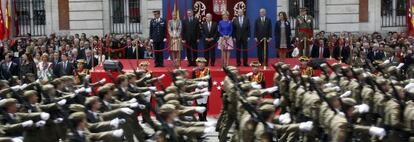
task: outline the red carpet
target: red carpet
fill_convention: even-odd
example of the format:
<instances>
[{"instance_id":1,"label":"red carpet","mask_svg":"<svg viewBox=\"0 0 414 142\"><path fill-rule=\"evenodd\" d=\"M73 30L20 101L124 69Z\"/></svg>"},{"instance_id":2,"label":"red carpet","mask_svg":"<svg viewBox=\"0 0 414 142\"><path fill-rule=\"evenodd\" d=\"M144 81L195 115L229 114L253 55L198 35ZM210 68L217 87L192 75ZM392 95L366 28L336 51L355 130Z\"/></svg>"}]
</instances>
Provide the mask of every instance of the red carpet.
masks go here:
<instances>
[{"instance_id":1,"label":"red carpet","mask_svg":"<svg viewBox=\"0 0 414 142\"><path fill-rule=\"evenodd\" d=\"M209 67L211 71L211 74L213 82L217 82L217 85L213 86L209 99L208 114L211 115L215 115L219 114L221 107L221 101L220 92L219 88L223 88L222 87L220 82L224 79L225 75L221 68L220 62L216 61L216 65L213 67ZM154 68L153 60L147 60L152 64L148 67L156 77L162 74L166 74L166 77L160 82L158 82L158 87L160 90L160 84L163 84L165 86L169 86L172 80L170 74L169 76L169 71L173 70L171 61L165 61L165 67L161 68ZM93 83L102 79L102 78L106 78L107 82L112 82L106 71L105 73L102 66L97 66L94 71L91 71L91 79ZM133 72L132 68L137 67L137 63L135 59L117 59L122 63L124 68L123 71L126 72ZM273 82L273 76L275 72L273 67L267 67L267 70L263 70L265 77L266 87L272 86ZM277 62L283 61L289 64L292 68L296 65L300 64L299 60L295 58L288 59L270 59L269 64L273 64ZM247 73L251 71L251 67L239 67L241 73ZM187 69L190 74L192 70L192 67L187 67L187 61L183 61L182 64L183 69ZM236 60L231 58L230 65L236 65ZM332 64L337 61L329 59L327 59L328 63ZM320 71L315 71L315 75L320 75ZM115 78L119 73L112 73ZM249 59L249 61L253 61L257 59Z\"/></svg>"}]
</instances>

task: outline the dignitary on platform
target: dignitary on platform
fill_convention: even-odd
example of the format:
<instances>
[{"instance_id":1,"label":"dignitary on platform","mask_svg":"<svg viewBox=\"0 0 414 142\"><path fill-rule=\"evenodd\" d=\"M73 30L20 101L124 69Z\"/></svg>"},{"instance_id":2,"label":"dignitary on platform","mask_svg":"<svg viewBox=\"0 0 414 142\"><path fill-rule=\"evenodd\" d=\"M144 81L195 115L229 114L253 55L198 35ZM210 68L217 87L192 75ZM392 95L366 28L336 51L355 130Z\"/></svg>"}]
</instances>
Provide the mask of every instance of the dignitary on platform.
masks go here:
<instances>
[{"instance_id":1,"label":"dignitary on platform","mask_svg":"<svg viewBox=\"0 0 414 142\"><path fill-rule=\"evenodd\" d=\"M214 47L218 40L219 35L218 31L218 27L217 23L212 20L212 16L211 13L207 13L206 16L206 21L202 26L202 30L204 41L204 51L204 56L207 61L206 63L207 67L210 63L211 67L215 65L216 53L216 47Z\"/></svg>"},{"instance_id":2,"label":"dignitary on platform","mask_svg":"<svg viewBox=\"0 0 414 142\"><path fill-rule=\"evenodd\" d=\"M232 38L234 30L233 29L233 25L232 21L230 21L229 17L229 13L228 11L224 11L222 14L222 20L219 22L218 27L218 32L220 33L220 37L218 41L218 49L220 49L222 54L221 59L222 57L222 66L228 66L229 64L230 55L230 51L234 49L234 43Z\"/></svg>"},{"instance_id":3,"label":"dignitary on platform","mask_svg":"<svg viewBox=\"0 0 414 142\"><path fill-rule=\"evenodd\" d=\"M160 17L160 12L158 9L157 11L153 11L154 17L150 22L150 41L152 42L154 50L163 50L164 48L164 42L166 42L166 28L167 24L164 19ZM163 52L155 52L155 57L154 64L155 62L155 67L163 67L164 65L164 63Z\"/></svg>"},{"instance_id":4,"label":"dignitary on platform","mask_svg":"<svg viewBox=\"0 0 414 142\"><path fill-rule=\"evenodd\" d=\"M310 54L309 48L310 44L308 43L312 40L313 34L313 17L307 13L307 8L301 8L300 11L299 15L296 19L296 29L295 34L298 38L299 37L301 45L300 50L301 48L300 55L303 56L309 56Z\"/></svg>"},{"instance_id":5,"label":"dignitary on platform","mask_svg":"<svg viewBox=\"0 0 414 142\"><path fill-rule=\"evenodd\" d=\"M244 9L243 11L242 9L237 11L237 17L234 18L233 23L233 38L236 43L236 54L237 66L240 66L242 63L243 65L244 66L248 66L248 42L250 39L251 30L250 27L250 23L249 18L244 15ZM243 58L243 61L241 61L241 58Z\"/></svg>"},{"instance_id":6,"label":"dignitary on platform","mask_svg":"<svg viewBox=\"0 0 414 142\"><path fill-rule=\"evenodd\" d=\"M173 12L173 16L172 14L173 19L168 21L168 27L169 41L170 55L173 62L175 68L177 68L181 67L181 59L182 43L181 39L182 25L181 21L178 18L178 16L176 12Z\"/></svg>"},{"instance_id":7,"label":"dignitary on platform","mask_svg":"<svg viewBox=\"0 0 414 142\"><path fill-rule=\"evenodd\" d=\"M287 56L288 49L292 46L290 45L291 41L291 26L287 16L285 12L284 13L283 11L278 13L279 20L276 22L275 27L274 33L275 37L275 48L277 49L278 57L281 58L286 58Z\"/></svg>"},{"instance_id":8,"label":"dignitary on platform","mask_svg":"<svg viewBox=\"0 0 414 142\"><path fill-rule=\"evenodd\" d=\"M270 46L269 45L269 44L272 39L272 28L271 19L267 17L266 16L266 11L263 7L259 12L260 16L256 19L255 24L254 31L255 29L254 37L255 41L258 45L257 46L257 56L259 61L263 66L267 66L269 54L268 50Z\"/></svg>"},{"instance_id":9,"label":"dignitary on platform","mask_svg":"<svg viewBox=\"0 0 414 142\"><path fill-rule=\"evenodd\" d=\"M188 17L184 20L183 21L182 33L183 37L183 43L188 46L186 49L186 53L188 62L188 66L196 66L196 62L195 61L198 56L198 51L197 53L198 48L198 44L200 37L200 28L199 19L195 18L193 14L193 10L192 9L188 9L190 10L187 10L187 15Z\"/></svg>"}]
</instances>

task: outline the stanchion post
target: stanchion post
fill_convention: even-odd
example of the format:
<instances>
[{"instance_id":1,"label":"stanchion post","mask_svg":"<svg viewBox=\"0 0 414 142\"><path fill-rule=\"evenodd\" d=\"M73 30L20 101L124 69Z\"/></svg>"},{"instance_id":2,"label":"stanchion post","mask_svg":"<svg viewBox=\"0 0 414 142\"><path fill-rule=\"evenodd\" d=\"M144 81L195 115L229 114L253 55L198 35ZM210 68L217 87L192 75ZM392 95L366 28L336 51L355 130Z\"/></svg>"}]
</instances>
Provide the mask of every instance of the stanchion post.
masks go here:
<instances>
[{"instance_id":1,"label":"stanchion post","mask_svg":"<svg viewBox=\"0 0 414 142\"><path fill-rule=\"evenodd\" d=\"M267 55L267 51L266 53L267 49L267 41L266 36L264 39L263 37L264 47L264 58L263 56L264 60L264 63L263 61L264 65L264 70L267 70L267 57L266 59Z\"/></svg>"}]
</instances>

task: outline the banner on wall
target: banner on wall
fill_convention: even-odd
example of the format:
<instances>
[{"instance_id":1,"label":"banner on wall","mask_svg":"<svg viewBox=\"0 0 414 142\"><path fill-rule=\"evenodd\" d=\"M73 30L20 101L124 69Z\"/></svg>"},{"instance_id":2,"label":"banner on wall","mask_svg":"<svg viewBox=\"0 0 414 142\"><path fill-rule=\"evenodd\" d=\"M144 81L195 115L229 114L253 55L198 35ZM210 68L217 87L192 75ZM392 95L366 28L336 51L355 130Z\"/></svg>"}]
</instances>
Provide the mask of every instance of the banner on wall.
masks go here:
<instances>
[{"instance_id":1,"label":"banner on wall","mask_svg":"<svg viewBox=\"0 0 414 142\"><path fill-rule=\"evenodd\" d=\"M206 14L208 13L212 14L214 22L215 21L219 21L221 18L221 16L224 11L228 11L230 13L230 17L234 17L234 12L242 8L245 12L247 8L246 1L247 0L194 0L193 3L193 10L196 17L204 22Z\"/></svg>"}]
</instances>

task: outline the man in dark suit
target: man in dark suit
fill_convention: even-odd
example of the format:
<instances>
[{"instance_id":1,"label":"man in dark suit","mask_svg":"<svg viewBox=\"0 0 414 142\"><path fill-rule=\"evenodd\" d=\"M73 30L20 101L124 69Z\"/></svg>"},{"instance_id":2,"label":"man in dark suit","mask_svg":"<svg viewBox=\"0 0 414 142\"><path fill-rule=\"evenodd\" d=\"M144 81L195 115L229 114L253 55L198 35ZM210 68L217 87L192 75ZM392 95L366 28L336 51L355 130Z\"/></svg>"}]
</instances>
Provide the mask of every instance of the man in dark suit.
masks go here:
<instances>
[{"instance_id":1,"label":"man in dark suit","mask_svg":"<svg viewBox=\"0 0 414 142\"><path fill-rule=\"evenodd\" d=\"M369 52L368 57L372 62L377 61L375 60L380 60L382 61L385 57L385 56L384 52L379 49L381 49L379 44L378 43L374 43L373 45L373 49Z\"/></svg>"},{"instance_id":2,"label":"man in dark suit","mask_svg":"<svg viewBox=\"0 0 414 142\"><path fill-rule=\"evenodd\" d=\"M128 59L136 59L136 51L137 53L136 47L133 47L132 42L130 38L127 39L126 57Z\"/></svg>"},{"instance_id":3,"label":"man in dark suit","mask_svg":"<svg viewBox=\"0 0 414 142\"><path fill-rule=\"evenodd\" d=\"M339 46L335 47L333 54L333 56L336 60L341 61L343 62L341 63L345 63L349 60L348 59L350 52L349 46L345 45L342 40L339 40Z\"/></svg>"},{"instance_id":4,"label":"man in dark suit","mask_svg":"<svg viewBox=\"0 0 414 142\"><path fill-rule=\"evenodd\" d=\"M190 47L186 48L186 49L188 64L190 66L194 66L196 65L195 61L198 56L198 53L188 48L191 48L195 50L198 50L198 45L197 47L199 40L199 36L200 30L199 23L198 19L193 16L193 12L190 8L187 12L188 18L184 20L183 21L182 34L183 32L183 43L188 45Z\"/></svg>"},{"instance_id":5,"label":"man in dark suit","mask_svg":"<svg viewBox=\"0 0 414 142\"><path fill-rule=\"evenodd\" d=\"M92 51L88 49L86 50L85 51L85 62L86 60L85 68L90 70L91 69L96 66L97 66L98 62L98 59L92 56Z\"/></svg>"},{"instance_id":6,"label":"man in dark suit","mask_svg":"<svg viewBox=\"0 0 414 142\"><path fill-rule=\"evenodd\" d=\"M244 51L248 49L248 41L250 38L250 26L249 19L245 16L244 15L244 11L242 10L237 11L238 17L235 18L233 22L233 37L236 42L236 52L237 62L237 66L240 66L241 64L241 59L240 61L241 55L241 51L243 54L243 64L244 66L248 66L248 51Z\"/></svg>"},{"instance_id":7,"label":"man in dark suit","mask_svg":"<svg viewBox=\"0 0 414 142\"><path fill-rule=\"evenodd\" d=\"M207 49L213 46L217 41L218 36L217 23L213 21L212 20L212 16L209 12L207 15L206 13L206 22L203 24L202 29L203 27L204 41L204 49ZM217 48L214 48L204 52L204 56L207 61L206 65L208 65L210 63L211 66L214 66L215 62L215 49Z\"/></svg>"},{"instance_id":8,"label":"man in dark suit","mask_svg":"<svg viewBox=\"0 0 414 142\"><path fill-rule=\"evenodd\" d=\"M266 11L263 7L261 10L260 8L260 17L257 18L255 22L255 39L256 43L261 43L257 45L257 53L259 62L264 66L267 66L269 52L268 54L269 44L270 40L271 42L272 36L272 30L271 19L267 17L266 16ZM264 49L265 43L266 45L266 51ZM266 56L264 53L264 52L266 52Z\"/></svg>"},{"instance_id":9,"label":"man in dark suit","mask_svg":"<svg viewBox=\"0 0 414 142\"><path fill-rule=\"evenodd\" d=\"M158 10L154 11L153 10L154 17L150 22L150 42L152 42L155 50L162 50L164 47L164 43L166 40L166 23L164 19L160 17L160 11ZM162 67L164 66L163 61L164 57L163 56L163 52L155 52L155 67Z\"/></svg>"},{"instance_id":10,"label":"man in dark suit","mask_svg":"<svg viewBox=\"0 0 414 142\"><path fill-rule=\"evenodd\" d=\"M54 52L53 55L53 59L52 57L50 61L52 64L52 68L53 68L58 65L58 64L61 60L60 61L60 56L59 52Z\"/></svg>"},{"instance_id":11,"label":"man in dark suit","mask_svg":"<svg viewBox=\"0 0 414 142\"><path fill-rule=\"evenodd\" d=\"M311 57L314 58L329 58L330 54L329 56L329 49L326 47L324 39L320 39L319 38L317 46L315 43L314 45L311 52Z\"/></svg>"},{"instance_id":12,"label":"man in dark suit","mask_svg":"<svg viewBox=\"0 0 414 142\"><path fill-rule=\"evenodd\" d=\"M61 56L61 60L62 60L56 67L55 65L54 73L55 77L59 77L67 75L73 75L74 68L73 63L69 62L68 59L68 55L66 54L62 54Z\"/></svg>"},{"instance_id":13,"label":"man in dark suit","mask_svg":"<svg viewBox=\"0 0 414 142\"><path fill-rule=\"evenodd\" d=\"M9 80L13 76L17 76L19 72L18 64L12 62L12 55L13 54L10 53L6 54L4 60L1 64L0 75L0 79Z\"/></svg>"}]
</instances>

